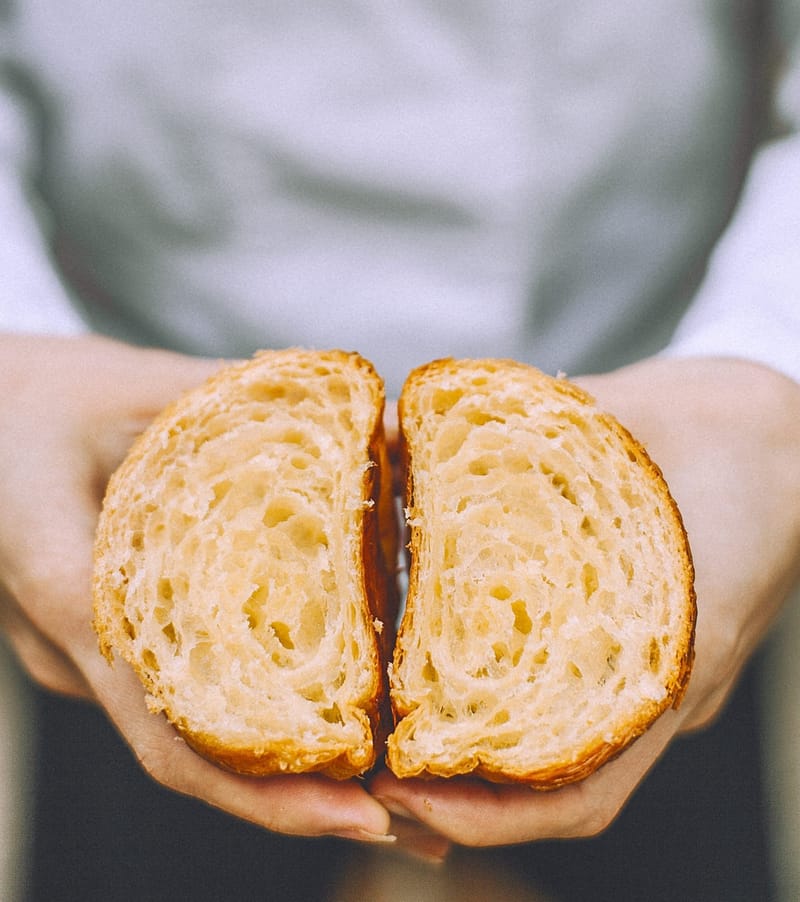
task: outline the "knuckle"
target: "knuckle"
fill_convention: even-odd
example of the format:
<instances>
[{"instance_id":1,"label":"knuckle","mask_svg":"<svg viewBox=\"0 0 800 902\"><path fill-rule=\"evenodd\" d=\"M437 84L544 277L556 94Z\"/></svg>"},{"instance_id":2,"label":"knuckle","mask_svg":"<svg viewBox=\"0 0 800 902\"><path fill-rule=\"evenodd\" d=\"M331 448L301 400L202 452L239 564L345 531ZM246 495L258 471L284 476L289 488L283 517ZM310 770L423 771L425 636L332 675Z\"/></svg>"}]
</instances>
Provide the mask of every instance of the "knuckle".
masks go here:
<instances>
[{"instance_id":1,"label":"knuckle","mask_svg":"<svg viewBox=\"0 0 800 902\"><path fill-rule=\"evenodd\" d=\"M620 805L617 799L607 796L587 799L583 797L582 804L575 806L568 826L564 836L568 838L587 838L597 836L606 831L615 819L620 809Z\"/></svg>"},{"instance_id":2,"label":"knuckle","mask_svg":"<svg viewBox=\"0 0 800 902\"><path fill-rule=\"evenodd\" d=\"M616 807L606 804L590 811L586 822L584 831L582 835L585 837L594 837L600 835L608 829L616 818L618 811Z\"/></svg>"},{"instance_id":3,"label":"knuckle","mask_svg":"<svg viewBox=\"0 0 800 902\"><path fill-rule=\"evenodd\" d=\"M138 762L143 771L156 782L165 788L175 791L182 791L182 783L179 772L174 761L174 757L159 744L154 742L146 742L134 750Z\"/></svg>"},{"instance_id":4,"label":"knuckle","mask_svg":"<svg viewBox=\"0 0 800 902\"><path fill-rule=\"evenodd\" d=\"M204 798L208 787L193 765L192 759L188 763L185 757L186 745L184 740L175 733L171 740L158 736L140 738L134 753L140 766L147 775L163 788L184 795Z\"/></svg>"}]
</instances>

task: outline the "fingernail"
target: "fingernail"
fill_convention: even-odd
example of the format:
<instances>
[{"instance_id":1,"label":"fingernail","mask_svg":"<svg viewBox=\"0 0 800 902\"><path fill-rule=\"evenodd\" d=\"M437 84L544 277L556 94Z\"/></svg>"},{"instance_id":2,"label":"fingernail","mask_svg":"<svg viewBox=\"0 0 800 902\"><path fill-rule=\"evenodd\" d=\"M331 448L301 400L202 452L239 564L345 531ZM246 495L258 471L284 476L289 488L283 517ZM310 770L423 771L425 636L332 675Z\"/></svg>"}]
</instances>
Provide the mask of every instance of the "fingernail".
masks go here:
<instances>
[{"instance_id":1,"label":"fingernail","mask_svg":"<svg viewBox=\"0 0 800 902\"><path fill-rule=\"evenodd\" d=\"M396 836L392 834L380 834L370 832L361 828L350 828L334 832L332 835L338 838L376 844L391 844L396 842Z\"/></svg>"}]
</instances>

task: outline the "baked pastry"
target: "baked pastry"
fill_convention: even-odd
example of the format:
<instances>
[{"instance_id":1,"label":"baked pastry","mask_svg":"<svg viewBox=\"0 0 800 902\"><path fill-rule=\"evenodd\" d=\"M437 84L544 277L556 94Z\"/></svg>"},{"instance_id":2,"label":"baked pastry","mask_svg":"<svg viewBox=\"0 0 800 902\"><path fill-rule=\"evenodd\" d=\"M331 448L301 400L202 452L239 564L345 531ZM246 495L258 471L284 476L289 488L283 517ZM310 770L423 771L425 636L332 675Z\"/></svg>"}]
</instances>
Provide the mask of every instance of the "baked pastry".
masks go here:
<instances>
[{"instance_id":1,"label":"baked pastry","mask_svg":"<svg viewBox=\"0 0 800 902\"><path fill-rule=\"evenodd\" d=\"M395 535L390 476L383 434L384 385L370 364L355 353L291 350L259 353L253 360L227 367L162 413L139 439L109 483L95 543L94 624L105 656L119 655L131 664L146 688L151 709L165 714L194 750L237 772L261 775L313 771L343 779L370 769L385 738L386 662L393 642Z\"/></svg>"},{"instance_id":2,"label":"baked pastry","mask_svg":"<svg viewBox=\"0 0 800 902\"><path fill-rule=\"evenodd\" d=\"M599 410L588 395L565 379L553 379L531 367L507 360L439 360L413 371L399 398L401 449L405 458L411 564L407 607L399 630L390 678L391 698L397 724L388 741L388 765L397 776L474 774L496 781L522 782L545 790L581 779L626 747L669 706L677 706L685 689L692 663L695 610L692 561L681 518L661 473L640 444L613 418Z\"/></svg>"}]
</instances>

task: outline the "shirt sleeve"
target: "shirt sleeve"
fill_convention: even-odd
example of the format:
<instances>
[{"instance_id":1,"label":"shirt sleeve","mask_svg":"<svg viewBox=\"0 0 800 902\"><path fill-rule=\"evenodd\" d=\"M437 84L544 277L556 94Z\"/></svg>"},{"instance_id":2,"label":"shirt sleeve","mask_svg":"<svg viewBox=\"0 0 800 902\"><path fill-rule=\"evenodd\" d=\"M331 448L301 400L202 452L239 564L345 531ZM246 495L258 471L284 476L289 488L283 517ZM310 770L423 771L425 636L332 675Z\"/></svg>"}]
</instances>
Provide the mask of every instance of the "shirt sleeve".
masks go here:
<instances>
[{"instance_id":1,"label":"shirt sleeve","mask_svg":"<svg viewBox=\"0 0 800 902\"><path fill-rule=\"evenodd\" d=\"M755 156L736 211L714 251L696 297L665 352L671 356L714 355L742 357L764 363L800 382L800 46L795 22L785 22L786 26L794 25L793 55L784 71L776 98L777 111L787 130L786 136L765 145ZM795 21L798 17L798 4L792 4Z\"/></svg>"},{"instance_id":2,"label":"shirt sleeve","mask_svg":"<svg viewBox=\"0 0 800 902\"><path fill-rule=\"evenodd\" d=\"M0 243L0 331L72 334L87 330L71 301L50 257L46 232L46 216L33 187L38 158L35 130L24 100L15 89L6 66L0 34L0 221L3 225Z\"/></svg>"}]
</instances>

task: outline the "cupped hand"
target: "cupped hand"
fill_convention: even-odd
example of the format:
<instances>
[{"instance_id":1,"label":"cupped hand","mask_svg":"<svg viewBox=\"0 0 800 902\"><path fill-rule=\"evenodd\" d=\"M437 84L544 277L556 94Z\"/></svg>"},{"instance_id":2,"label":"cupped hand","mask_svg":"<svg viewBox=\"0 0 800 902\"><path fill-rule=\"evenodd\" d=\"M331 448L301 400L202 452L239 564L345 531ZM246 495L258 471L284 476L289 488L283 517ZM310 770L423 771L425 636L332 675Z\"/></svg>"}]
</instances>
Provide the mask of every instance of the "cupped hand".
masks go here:
<instances>
[{"instance_id":1,"label":"cupped hand","mask_svg":"<svg viewBox=\"0 0 800 902\"><path fill-rule=\"evenodd\" d=\"M161 784L278 832L307 835L335 834L363 840L388 840L389 814L357 781L337 782L313 775L259 779L238 776L219 769L190 750L166 721L147 712L142 685L122 660L110 667L101 656L91 625L90 589L94 532L107 478L123 458L133 439L167 403L214 372L220 363L161 351L137 349L95 336L66 339L5 335L0 336L0 382L4 388L0 404L0 622L21 662L35 680L48 689L94 701L104 708L146 771Z\"/></svg>"},{"instance_id":2,"label":"cupped hand","mask_svg":"<svg viewBox=\"0 0 800 902\"><path fill-rule=\"evenodd\" d=\"M523 786L496 785L468 778L449 780L398 780L386 771L375 776L370 789L391 811L461 844L480 846L516 843L538 839L592 836L608 826L675 736L705 726L721 711L741 671L768 630L800 572L800 384L752 362L716 358L680 360L664 358L648 360L612 373L579 380L604 408L613 413L643 443L662 470L683 515L695 563L698 610L695 663L688 690L679 711L668 710L637 742L586 780L552 792L537 792Z\"/></svg>"}]
</instances>

